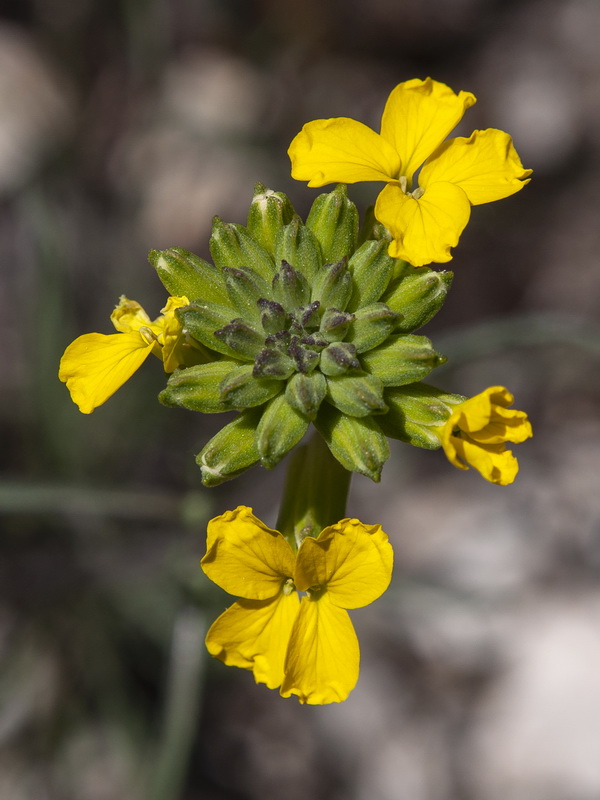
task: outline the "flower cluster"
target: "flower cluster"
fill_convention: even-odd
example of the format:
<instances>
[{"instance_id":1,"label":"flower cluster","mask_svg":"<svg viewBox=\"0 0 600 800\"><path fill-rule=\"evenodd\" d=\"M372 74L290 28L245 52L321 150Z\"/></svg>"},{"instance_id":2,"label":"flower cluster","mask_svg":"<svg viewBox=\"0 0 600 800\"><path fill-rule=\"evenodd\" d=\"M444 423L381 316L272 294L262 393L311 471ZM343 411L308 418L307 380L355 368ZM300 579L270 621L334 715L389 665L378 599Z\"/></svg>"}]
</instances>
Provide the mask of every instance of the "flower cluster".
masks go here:
<instances>
[{"instance_id":1,"label":"flower cluster","mask_svg":"<svg viewBox=\"0 0 600 800\"><path fill-rule=\"evenodd\" d=\"M386 102L379 134L347 117L307 123L289 146L293 177L315 186L341 182L333 191L317 196L304 223L285 195L257 184L245 226L214 219L210 244L212 263L176 246L148 256L170 297L158 318L152 321L138 303L122 297L111 318L117 334L85 333L66 348L58 372L83 414L101 405L153 354L162 360L168 383L158 398L165 405L206 413L239 412L202 449L196 458L206 487L229 480L256 464L272 469L299 443L312 423L321 437L299 447L291 460L277 531L268 528L243 505L210 521L202 570L220 587L240 598L213 623L205 640L210 653L225 663L253 671L256 681L310 705L344 701L359 679L359 645L347 610L365 606L381 596L391 580L393 553L383 529L343 517L351 471L378 481L389 452L388 437L427 449L442 448L451 464L460 469L475 468L487 481L505 486L515 479L519 465L506 443L521 443L533 434L526 413L511 408L514 399L506 388L494 385L472 398L443 391L422 381L446 360L419 331L442 307L452 281L452 272L432 270L427 264L448 262L474 206L504 198L521 190L529 180L508 134L495 129L476 131L469 137L446 139L476 98L427 78L398 84ZM344 184L380 180L386 184L362 222Z\"/></svg>"},{"instance_id":2,"label":"flower cluster","mask_svg":"<svg viewBox=\"0 0 600 800\"><path fill-rule=\"evenodd\" d=\"M355 685L359 672L359 647L355 632L346 609L360 608L374 602L387 588L391 579L393 552L386 535L379 525L367 526L355 519L345 519L324 529L317 538L305 538L296 555L282 534L267 527L246 507L241 506L214 519L208 525L207 552L201 562L203 571L224 590L240 598L213 623L205 640L209 652L226 664L252 670L256 681L280 690L282 697L296 695L301 703L320 704L344 701Z\"/></svg>"}]
</instances>

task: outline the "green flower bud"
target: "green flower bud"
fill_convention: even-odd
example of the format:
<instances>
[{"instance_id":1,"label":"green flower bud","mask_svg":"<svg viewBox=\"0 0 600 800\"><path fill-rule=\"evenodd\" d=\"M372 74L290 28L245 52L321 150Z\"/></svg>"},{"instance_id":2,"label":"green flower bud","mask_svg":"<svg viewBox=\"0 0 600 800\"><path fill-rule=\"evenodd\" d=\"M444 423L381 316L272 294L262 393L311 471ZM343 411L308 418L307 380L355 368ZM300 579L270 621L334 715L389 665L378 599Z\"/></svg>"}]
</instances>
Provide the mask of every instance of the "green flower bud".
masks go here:
<instances>
[{"instance_id":1,"label":"green flower bud","mask_svg":"<svg viewBox=\"0 0 600 800\"><path fill-rule=\"evenodd\" d=\"M230 406L225 404L221 396L220 383L233 369L239 366L237 361L223 360L190 367L186 369L177 370L170 375L167 386L159 395L159 400L164 406L180 407L205 413L217 413L230 410Z\"/></svg>"},{"instance_id":2,"label":"green flower bud","mask_svg":"<svg viewBox=\"0 0 600 800\"><path fill-rule=\"evenodd\" d=\"M368 351L385 341L398 324L400 315L390 310L388 306L383 303L374 303L356 311L346 339L354 345L358 354Z\"/></svg>"},{"instance_id":3,"label":"green flower bud","mask_svg":"<svg viewBox=\"0 0 600 800\"><path fill-rule=\"evenodd\" d=\"M396 334L389 337L382 345L361 355L361 360L365 369L379 377L385 386L397 386L418 381L425 377L436 367L444 363L448 360L434 350L431 342L427 337L411 334Z\"/></svg>"},{"instance_id":4,"label":"green flower bud","mask_svg":"<svg viewBox=\"0 0 600 800\"><path fill-rule=\"evenodd\" d=\"M241 413L231 422L222 428L205 446L196 457L196 462L201 470L203 484L208 487L217 485L233 478L245 471L259 461L259 455L256 443L256 429L263 411L259 409L251 409Z\"/></svg>"},{"instance_id":5,"label":"green flower bud","mask_svg":"<svg viewBox=\"0 0 600 800\"><path fill-rule=\"evenodd\" d=\"M324 403L315 421L315 425L325 440L332 453L347 470L358 472L379 483L382 466L389 457L389 446L386 438L377 424L370 416L360 418L350 417Z\"/></svg>"},{"instance_id":6,"label":"green flower bud","mask_svg":"<svg viewBox=\"0 0 600 800\"><path fill-rule=\"evenodd\" d=\"M264 348L256 358L253 371L254 377L271 378L282 380L288 379L296 371L295 362L288 356L280 350L272 348Z\"/></svg>"},{"instance_id":7,"label":"green flower bud","mask_svg":"<svg viewBox=\"0 0 600 800\"><path fill-rule=\"evenodd\" d=\"M452 413L453 407L465 400L464 396L447 393L423 383L417 383L400 388L388 389L385 395L390 410L381 420L381 428L386 435L425 449L436 449L440 447L440 441L438 433L439 427L445 423Z\"/></svg>"},{"instance_id":8,"label":"green flower bud","mask_svg":"<svg viewBox=\"0 0 600 800\"><path fill-rule=\"evenodd\" d=\"M294 310L307 304L310 300L310 287L305 277L298 271L285 261L282 261L278 272L274 275L272 283L272 294L273 298L289 311Z\"/></svg>"},{"instance_id":9,"label":"green flower bud","mask_svg":"<svg viewBox=\"0 0 600 800\"><path fill-rule=\"evenodd\" d=\"M245 318L257 323L261 322L261 312L258 304L258 300L270 296L270 287L263 278L250 268L244 267L228 268L223 269L227 290L231 304L235 312Z\"/></svg>"},{"instance_id":10,"label":"green flower bud","mask_svg":"<svg viewBox=\"0 0 600 800\"><path fill-rule=\"evenodd\" d=\"M216 216L213 221L212 233L209 246L216 267L249 267L259 274L263 279L270 283L275 271L275 264L268 252L249 235L243 226L233 223L224 223Z\"/></svg>"},{"instance_id":11,"label":"green flower bud","mask_svg":"<svg viewBox=\"0 0 600 800\"><path fill-rule=\"evenodd\" d=\"M388 411L383 395L383 382L374 375L364 374L362 375L345 375L327 378L327 396L329 401L343 413L355 417L363 417L373 413L379 414Z\"/></svg>"},{"instance_id":12,"label":"green flower bud","mask_svg":"<svg viewBox=\"0 0 600 800\"><path fill-rule=\"evenodd\" d=\"M289 316L283 307L278 302L263 298L257 302L261 315L261 321L263 329L266 334L274 334L289 327Z\"/></svg>"},{"instance_id":13,"label":"green flower bud","mask_svg":"<svg viewBox=\"0 0 600 800\"><path fill-rule=\"evenodd\" d=\"M273 257L275 253L275 242L283 227L291 221L294 215L294 210L287 196L280 192L275 192L267 188L262 183L257 183L254 189L254 196L249 211L247 222L247 231L250 237L265 249L267 253Z\"/></svg>"},{"instance_id":14,"label":"green flower bud","mask_svg":"<svg viewBox=\"0 0 600 800\"><path fill-rule=\"evenodd\" d=\"M382 299L392 310L400 313L402 318L397 328L399 332L408 333L418 329L428 322L441 309L453 279L453 273L449 271L438 272L425 267L416 268L407 265L403 273L392 282Z\"/></svg>"},{"instance_id":15,"label":"green flower bud","mask_svg":"<svg viewBox=\"0 0 600 800\"><path fill-rule=\"evenodd\" d=\"M223 340L215 336L215 331L227 326L231 321L233 312L230 307L204 302L198 300L183 308L176 311L178 317L187 333L205 346L226 356L238 359L249 360L253 357L244 358L239 351L232 348Z\"/></svg>"},{"instance_id":16,"label":"green flower bud","mask_svg":"<svg viewBox=\"0 0 600 800\"><path fill-rule=\"evenodd\" d=\"M348 263L348 268L354 279L353 292L347 309L352 311L378 301L390 282L394 269L394 260L387 253L388 243L384 241L366 241L352 256Z\"/></svg>"},{"instance_id":17,"label":"green flower bud","mask_svg":"<svg viewBox=\"0 0 600 800\"><path fill-rule=\"evenodd\" d=\"M356 356L356 349L354 345L348 342L334 342L321 352L320 366L321 372L328 376L337 376L345 374L350 370L362 370L361 365Z\"/></svg>"},{"instance_id":18,"label":"green flower bud","mask_svg":"<svg viewBox=\"0 0 600 800\"><path fill-rule=\"evenodd\" d=\"M214 337L225 344L229 349L237 354L237 357L246 360L254 360L262 350L264 346L264 336L254 327L240 319L234 319L222 328L214 331Z\"/></svg>"},{"instance_id":19,"label":"green flower bud","mask_svg":"<svg viewBox=\"0 0 600 800\"><path fill-rule=\"evenodd\" d=\"M308 430L309 421L305 416L289 405L284 394L281 394L271 400L266 406L256 431L256 441L262 465L269 469L275 467L279 462L300 440Z\"/></svg>"},{"instance_id":20,"label":"green flower bud","mask_svg":"<svg viewBox=\"0 0 600 800\"><path fill-rule=\"evenodd\" d=\"M346 185L340 184L332 192L320 195L315 200L309 213L306 224L313 233L320 244L324 262L337 263L343 258L349 258L356 248L358 231L358 213L355 205L348 199Z\"/></svg>"},{"instance_id":21,"label":"green flower bud","mask_svg":"<svg viewBox=\"0 0 600 800\"><path fill-rule=\"evenodd\" d=\"M286 386L285 394L288 404L309 419L314 420L327 392L327 381L322 373L316 371L308 375L297 373L291 377Z\"/></svg>"},{"instance_id":22,"label":"green flower bud","mask_svg":"<svg viewBox=\"0 0 600 800\"><path fill-rule=\"evenodd\" d=\"M160 279L171 296L184 296L191 300L199 298L215 303L228 305L229 301L222 273L217 267L183 248L174 247L161 251L151 250L148 256L148 260L156 270Z\"/></svg>"},{"instance_id":23,"label":"green flower bud","mask_svg":"<svg viewBox=\"0 0 600 800\"><path fill-rule=\"evenodd\" d=\"M325 311L321 320L319 331L319 337L328 342L333 342L342 340L345 336L354 317L354 315L332 308Z\"/></svg>"},{"instance_id":24,"label":"green flower bud","mask_svg":"<svg viewBox=\"0 0 600 800\"><path fill-rule=\"evenodd\" d=\"M287 261L303 274L310 283L314 280L323 263L320 245L313 233L301 222L300 217L296 217L279 232L275 245L275 263L279 264L283 261Z\"/></svg>"},{"instance_id":25,"label":"green flower bud","mask_svg":"<svg viewBox=\"0 0 600 800\"><path fill-rule=\"evenodd\" d=\"M318 301L323 309L333 308L344 311L351 297L353 288L352 277L347 268L347 260L345 258L335 263L328 263L323 266L312 285L312 301Z\"/></svg>"},{"instance_id":26,"label":"green flower bud","mask_svg":"<svg viewBox=\"0 0 600 800\"><path fill-rule=\"evenodd\" d=\"M242 365L234 368L220 383L220 394L222 402L226 404L229 409L242 409L261 405L280 392L284 387L282 382L278 380L272 380L253 377L253 365Z\"/></svg>"}]
</instances>

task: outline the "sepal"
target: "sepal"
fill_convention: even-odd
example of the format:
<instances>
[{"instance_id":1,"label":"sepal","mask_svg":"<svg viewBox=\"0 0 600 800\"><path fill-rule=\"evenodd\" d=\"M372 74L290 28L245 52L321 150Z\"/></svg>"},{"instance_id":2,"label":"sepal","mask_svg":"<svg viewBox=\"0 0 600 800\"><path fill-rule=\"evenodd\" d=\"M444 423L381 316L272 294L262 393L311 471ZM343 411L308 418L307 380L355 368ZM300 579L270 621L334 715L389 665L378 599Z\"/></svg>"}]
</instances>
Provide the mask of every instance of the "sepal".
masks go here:
<instances>
[{"instance_id":1,"label":"sepal","mask_svg":"<svg viewBox=\"0 0 600 800\"><path fill-rule=\"evenodd\" d=\"M256 441L262 465L269 469L273 469L303 437L309 425L309 419L296 409L289 405L285 395L281 394L271 400L267 405L263 413L256 432Z\"/></svg>"},{"instance_id":2,"label":"sepal","mask_svg":"<svg viewBox=\"0 0 600 800\"><path fill-rule=\"evenodd\" d=\"M172 247L161 251L151 250L148 256L149 263L155 268L161 281L171 296L185 296L191 300L200 299L214 303L227 305L229 300L223 275L220 269L181 247Z\"/></svg>"},{"instance_id":3,"label":"sepal","mask_svg":"<svg viewBox=\"0 0 600 800\"><path fill-rule=\"evenodd\" d=\"M358 233L358 213L355 205L348 199L347 188L344 184L339 184L332 192L319 195L313 203L307 219L306 225L314 234L320 244L324 262L336 263L343 258L349 258L356 248Z\"/></svg>"},{"instance_id":4,"label":"sepal","mask_svg":"<svg viewBox=\"0 0 600 800\"><path fill-rule=\"evenodd\" d=\"M252 409L240 413L236 418L221 429L205 446L196 457L196 462L201 470L203 484L208 487L217 485L235 477L251 467L259 461L259 455L255 439L256 428L259 423L262 413L262 409Z\"/></svg>"},{"instance_id":5,"label":"sepal","mask_svg":"<svg viewBox=\"0 0 600 800\"><path fill-rule=\"evenodd\" d=\"M249 210L247 222L247 232L272 258L275 253L275 242L283 227L291 221L295 213L291 203L285 193L272 191L262 184L258 182L254 188L254 195Z\"/></svg>"},{"instance_id":6,"label":"sepal","mask_svg":"<svg viewBox=\"0 0 600 800\"><path fill-rule=\"evenodd\" d=\"M319 242L309 228L304 225L298 216L294 219L279 232L275 245L275 263L279 265L282 261L286 261L303 274L311 284L324 262Z\"/></svg>"},{"instance_id":7,"label":"sepal","mask_svg":"<svg viewBox=\"0 0 600 800\"><path fill-rule=\"evenodd\" d=\"M388 242L383 241L366 241L352 256L348 263L348 268L353 277L353 292L347 310L352 311L378 301L388 286L394 272L394 260L387 253Z\"/></svg>"},{"instance_id":8,"label":"sepal","mask_svg":"<svg viewBox=\"0 0 600 800\"><path fill-rule=\"evenodd\" d=\"M383 392L384 387L382 381L374 375L364 374L362 375L345 375L327 378L327 398L339 411L353 417L364 417L370 414L384 414L388 409L384 399Z\"/></svg>"},{"instance_id":9,"label":"sepal","mask_svg":"<svg viewBox=\"0 0 600 800\"><path fill-rule=\"evenodd\" d=\"M310 420L314 420L327 392L327 384L324 375L315 371L309 375L305 375L301 373L296 373L288 382L286 386L285 394L288 404Z\"/></svg>"},{"instance_id":10,"label":"sepal","mask_svg":"<svg viewBox=\"0 0 600 800\"><path fill-rule=\"evenodd\" d=\"M384 393L390 410L381 420L381 428L387 436L404 441L415 446L427 449L438 449L441 445L439 431L451 415L454 407L465 400L464 396L445 392L422 382L397 388L389 389Z\"/></svg>"},{"instance_id":11,"label":"sepal","mask_svg":"<svg viewBox=\"0 0 600 800\"><path fill-rule=\"evenodd\" d=\"M279 269L275 274L272 281L272 296L275 301L279 303L287 310L292 311L308 304L310 300L310 287L305 277L300 272L290 265L287 261L283 260Z\"/></svg>"},{"instance_id":12,"label":"sepal","mask_svg":"<svg viewBox=\"0 0 600 800\"><path fill-rule=\"evenodd\" d=\"M382 299L391 309L401 314L402 318L396 330L405 333L409 333L418 329L427 323L442 307L453 280L453 273L449 271L438 272L427 267L413 267L406 265L403 272L392 282Z\"/></svg>"},{"instance_id":13,"label":"sepal","mask_svg":"<svg viewBox=\"0 0 600 800\"><path fill-rule=\"evenodd\" d=\"M169 378L166 388L158 396L161 403L166 406L179 407L204 413L218 413L230 410L230 407L223 402L220 390L220 383L238 364L233 361L222 360L174 371Z\"/></svg>"},{"instance_id":14,"label":"sepal","mask_svg":"<svg viewBox=\"0 0 600 800\"><path fill-rule=\"evenodd\" d=\"M234 359L244 359L243 355L237 350L231 347L224 340L215 336L215 331L224 328L231 323L232 310L229 306L225 306L197 300L175 312L185 330L191 337L212 350ZM244 360L252 360L251 356Z\"/></svg>"},{"instance_id":15,"label":"sepal","mask_svg":"<svg viewBox=\"0 0 600 800\"><path fill-rule=\"evenodd\" d=\"M400 315L392 311L386 304L378 302L357 310L354 315L354 319L350 327L346 339L354 345L358 353L362 353L376 347L386 340L399 323Z\"/></svg>"},{"instance_id":16,"label":"sepal","mask_svg":"<svg viewBox=\"0 0 600 800\"><path fill-rule=\"evenodd\" d=\"M258 303L260 299L268 298L271 292L269 284L257 273L248 267L241 266L239 267L227 267L223 269L223 273L230 303L237 315L252 322L261 323L261 310Z\"/></svg>"},{"instance_id":17,"label":"sepal","mask_svg":"<svg viewBox=\"0 0 600 800\"><path fill-rule=\"evenodd\" d=\"M393 334L381 346L362 354L361 358L364 368L381 379L385 386L397 386L416 382L421 380L425 377L435 368L445 363L448 359L435 351L430 340L426 337L413 334Z\"/></svg>"},{"instance_id":18,"label":"sepal","mask_svg":"<svg viewBox=\"0 0 600 800\"><path fill-rule=\"evenodd\" d=\"M275 271L274 261L267 251L250 236L243 226L233 223L225 223L216 216L213 221L212 233L209 245L211 254L216 267L250 267L269 283L272 279Z\"/></svg>"},{"instance_id":19,"label":"sepal","mask_svg":"<svg viewBox=\"0 0 600 800\"><path fill-rule=\"evenodd\" d=\"M345 257L334 263L326 263L322 268L312 284L312 294L311 298L313 302L318 301L323 309L332 308L344 311L351 297L353 288L352 277L347 268L347 258Z\"/></svg>"},{"instance_id":20,"label":"sepal","mask_svg":"<svg viewBox=\"0 0 600 800\"><path fill-rule=\"evenodd\" d=\"M337 376L345 374L350 370L361 370L361 365L356 356L356 349L354 345L348 342L336 342L331 344L321 352L320 364L320 368L323 373L328 376Z\"/></svg>"},{"instance_id":21,"label":"sepal","mask_svg":"<svg viewBox=\"0 0 600 800\"><path fill-rule=\"evenodd\" d=\"M260 406L284 389L284 384L279 380L253 377L253 365L242 365L234 368L220 383L220 396L222 401L230 409L239 409Z\"/></svg>"},{"instance_id":22,"label":"sepal","mask_svg":"<svg viewBox=\"0 0 600 800\"><path fill-rule=\"evenodd\" d=\"M379 482L383 465L389 457L389 446L386 438L377 424L370 416L359 418L348 417L324 402L314 424L325 440L333 455L347 470L357 472L370 478L375 482Z\"/></svg>"}]
</instances>

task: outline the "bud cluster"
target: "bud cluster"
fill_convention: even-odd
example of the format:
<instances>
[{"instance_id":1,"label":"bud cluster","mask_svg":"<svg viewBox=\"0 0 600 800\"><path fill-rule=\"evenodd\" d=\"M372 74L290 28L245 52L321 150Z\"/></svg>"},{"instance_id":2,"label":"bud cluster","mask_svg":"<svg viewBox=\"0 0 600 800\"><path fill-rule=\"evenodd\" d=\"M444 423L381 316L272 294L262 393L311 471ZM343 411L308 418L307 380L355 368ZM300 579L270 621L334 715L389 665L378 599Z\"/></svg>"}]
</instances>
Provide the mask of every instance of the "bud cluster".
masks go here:
<instances>
[{"instance_id":1,"label":"bud cluster","mask_svg":"<svg viewBox=\"0 0 600 800\"><path fill-rule=\"evenodd\" d=\"M258 462L271 469L300 441L312 421L336 458L345 468L378 480L389 451L386 436L400 438L422 447L434 446L424 430L449 418L454 397L417 384L445 360L426 337L414 333L442 307L453 273L413 267L388 255L385 231L368 217L359 237L358 214L343 185L317 197L304 225L285 195L257 185L245 227L215 219L210 244L212 264L178 247L150 252L150 260L170 294L190 297L190 304L176 311L186 336L202 349L205 363L175 370L159 398L163 404L209 413L237 410L239 414L212 438L197 456L204 484L212 486L229 479ZM431 418L413 409L422 407L434 406Z\"/></svg>"}]
</instances>

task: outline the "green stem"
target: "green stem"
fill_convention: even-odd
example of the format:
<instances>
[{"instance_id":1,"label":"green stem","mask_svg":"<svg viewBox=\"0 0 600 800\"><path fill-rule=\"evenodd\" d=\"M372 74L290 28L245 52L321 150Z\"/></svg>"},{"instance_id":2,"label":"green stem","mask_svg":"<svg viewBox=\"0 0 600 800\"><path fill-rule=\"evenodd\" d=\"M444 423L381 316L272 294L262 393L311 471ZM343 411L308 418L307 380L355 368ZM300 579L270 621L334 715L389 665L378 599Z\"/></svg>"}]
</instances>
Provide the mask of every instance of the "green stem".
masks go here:
<instances>
[{"instance_id":1,"label":"green stem","mask_svg":"<svg viewBox=\"0 0 600 800\"><path fill-rule=\"evenodd\" d=\"M277 527L288 539L295 551L306 536L318 536L321 530L345 517L346 513L346 505L352 473L341 466L331 453L320 435L315 434L308 443L298 448L292 456L288 468L280 509Z\"/></svg>"}]
</instances>

